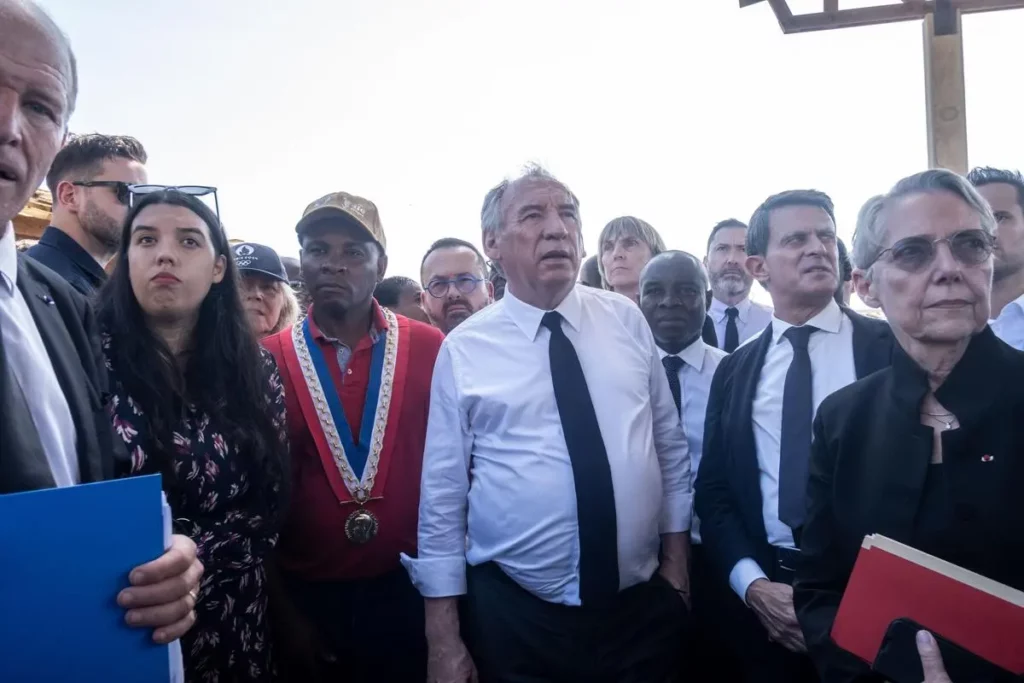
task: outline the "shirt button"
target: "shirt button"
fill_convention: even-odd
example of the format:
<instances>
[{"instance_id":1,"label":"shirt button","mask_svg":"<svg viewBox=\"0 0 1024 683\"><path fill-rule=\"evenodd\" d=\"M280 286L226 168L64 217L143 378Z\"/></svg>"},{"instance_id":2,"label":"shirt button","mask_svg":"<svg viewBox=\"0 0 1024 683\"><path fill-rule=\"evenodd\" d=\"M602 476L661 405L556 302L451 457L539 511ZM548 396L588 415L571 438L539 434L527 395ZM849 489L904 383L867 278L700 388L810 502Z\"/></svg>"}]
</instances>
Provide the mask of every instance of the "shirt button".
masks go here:
<instances>
[{"instance_id":1,"label":"shirt button","mask_svg":"<svg viewBox=\"0 0 1024 683\"><path fill-rule=\"evenodd\" d=\"M347 370L347 374L350 375L352 374L352 369L350 368Z\"/></svg>"}]
</instances>

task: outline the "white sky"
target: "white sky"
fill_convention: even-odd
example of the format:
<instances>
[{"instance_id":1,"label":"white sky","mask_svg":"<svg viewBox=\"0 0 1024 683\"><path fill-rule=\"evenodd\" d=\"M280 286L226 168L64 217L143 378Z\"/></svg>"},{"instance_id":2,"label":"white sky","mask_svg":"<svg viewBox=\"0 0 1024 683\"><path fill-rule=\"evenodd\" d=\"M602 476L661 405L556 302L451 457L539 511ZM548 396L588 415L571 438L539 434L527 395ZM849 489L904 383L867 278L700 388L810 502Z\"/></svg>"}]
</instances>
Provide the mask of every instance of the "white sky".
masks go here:
<instances>
[{"instance_id":1,"label":"white sky","mask_svg":"<svg viewBox=\"0 0 1024 683\"><path fill-rule=\"evenodd\" d=\"M708 230L719 219L732 216L745 220L768 194L796 187L816 187L836 200L840 237L849 238L860 203L927 164L920 22L784 37L766 3L740 11L736 0L296 0L179 0L155 3L126 0L41 0L72 39L80 64L81 92L72 131L134 134L148 149L151 182L216 185L229 236L263 242L288 255L298 254L293 228L306 204L329 191L343 190L366 196L378 204L389 243L390 273L417 277L420 257L433 239L451 235L480 242L479 211L485 191L527 161L539 161L570 185L581 200L587 247L593 253L601 226L616 215L634 214L654 224L670 246L703 255ZM1020 36L1024 34L1024 10L968 16L964 18L970 159L973 165L1024 166ZM794 11L821 7L817 0L793 0ZM876 4L862 0L846 0L841 6Z\"/></svg>"}]
</instances>

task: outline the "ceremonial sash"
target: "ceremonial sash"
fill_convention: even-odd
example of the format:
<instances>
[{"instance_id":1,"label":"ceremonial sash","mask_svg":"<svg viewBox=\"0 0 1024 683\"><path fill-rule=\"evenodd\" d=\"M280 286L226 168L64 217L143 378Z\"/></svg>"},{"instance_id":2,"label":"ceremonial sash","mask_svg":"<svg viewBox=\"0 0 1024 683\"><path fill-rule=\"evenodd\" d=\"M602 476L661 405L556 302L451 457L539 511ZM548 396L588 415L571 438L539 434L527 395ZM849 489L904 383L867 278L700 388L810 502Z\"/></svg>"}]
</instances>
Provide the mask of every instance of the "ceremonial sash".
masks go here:
<instances>
[{"instance_id":1,"label":"ceremonial sash","mask_svg":"<svg viewBox=\"0 0 1024 683\"><path fill-rule=\"evenodd\" d=\"M395 315L387 309L380 309L388 324L383 338L374 342L369 379L360 428L359 444L355 443L327 362L320 347L312 337L309 318L293 326L291 333L282 335L282 345L295 392L307 423L321 456L328 455L344 486L344 492L337 486L333 477L328 477L340 502L354 501L363 504L371 497L380 466L395 383L396 364L399 353L399 326Z\"/></svg>"}]
</instances>

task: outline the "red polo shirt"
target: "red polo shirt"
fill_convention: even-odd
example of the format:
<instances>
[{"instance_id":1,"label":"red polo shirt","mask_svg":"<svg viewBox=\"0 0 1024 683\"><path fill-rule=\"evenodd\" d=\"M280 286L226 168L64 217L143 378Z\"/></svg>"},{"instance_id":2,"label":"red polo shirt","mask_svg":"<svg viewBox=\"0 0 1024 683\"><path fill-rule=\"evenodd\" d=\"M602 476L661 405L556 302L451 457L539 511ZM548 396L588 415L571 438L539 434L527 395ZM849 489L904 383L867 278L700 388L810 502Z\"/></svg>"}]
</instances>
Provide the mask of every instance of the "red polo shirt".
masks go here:
<instances>
[{"instance_id":1,"label":"red polo shirt","mask_svg":"<svg viewBox=\"0 0 1024 683\"><path fill-rule=\"evenodd\" d=\"M292 486L289 513L278 548L283 568L307 580L344 580L377 576L400 567L399 553L415 554L420 481L432 371L444 335L432 327L397 315L398 343L392 400L373 499L365 506L380 520L377 536L364 545L353 544L345 535L345 520L358 507L352 502L341 503L330 481L339 482L334 460L319 451L298 396L305 388L305 381L291 353L291 328L264 340L263 345L276 357L285 387L292 474ZM368 383L374 339L387 332L387 320L374 300L371 330L352 350L322 334L313 321L311 308L309 318L313 340L320 346L354 438L358 438Z\"/></svg>"}]
</instances>

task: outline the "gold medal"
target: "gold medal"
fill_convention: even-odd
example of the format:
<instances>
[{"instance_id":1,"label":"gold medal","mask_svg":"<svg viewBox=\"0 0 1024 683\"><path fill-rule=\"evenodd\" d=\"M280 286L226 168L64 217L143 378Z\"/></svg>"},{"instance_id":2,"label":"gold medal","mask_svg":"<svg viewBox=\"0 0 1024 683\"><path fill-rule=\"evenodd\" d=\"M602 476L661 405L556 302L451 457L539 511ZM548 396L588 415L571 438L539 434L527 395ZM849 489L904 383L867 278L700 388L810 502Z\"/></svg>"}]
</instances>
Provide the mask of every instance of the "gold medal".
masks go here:
<instances>
[{"instance_id":1,"label":"gold medal","mask_svg":"<svg viewBox=\"0 0 1024 683\"><path fill-rule=\"evenodd\" d=\"M346 520L345 525L345 533L347 538L352 542L360 545L365 544L372 540L377 534L379 526L379 522L375 515L364 507L360 507L351 513Z\"/></svg>"}]
</instances>

